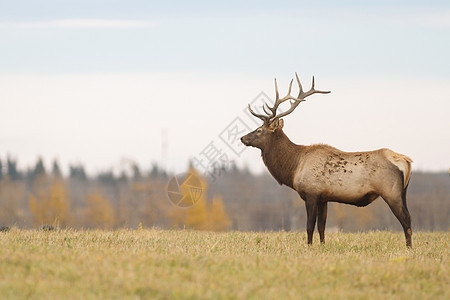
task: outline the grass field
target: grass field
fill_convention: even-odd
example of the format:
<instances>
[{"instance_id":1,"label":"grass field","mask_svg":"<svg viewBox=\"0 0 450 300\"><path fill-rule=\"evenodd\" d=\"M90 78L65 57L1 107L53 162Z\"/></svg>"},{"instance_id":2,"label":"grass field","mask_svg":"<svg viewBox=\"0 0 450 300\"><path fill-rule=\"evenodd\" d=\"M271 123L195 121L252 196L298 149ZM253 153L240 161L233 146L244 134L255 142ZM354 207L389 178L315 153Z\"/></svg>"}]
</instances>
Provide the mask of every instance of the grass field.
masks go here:
<instances>
[{"instance_id":1,"label":"grass field","mask_svg":"<svg viewBox=\"0 0 450 300\"><path fill-rule=\"evenodd\" d=\"M396 298L407 299L450 299L448 252L449 233L413 233L413 249L406 249L403 234L388 232L346 233L327 233L327 243L321 246L315 238L314 246L306 246L306 234L302 232L243 233L239 232L215 233L194 231L132 230L106 231L87 231L61 230L49 232L13 229L8 232L0 232L0 294L2 299L14 298L77 299L126 299L171 298L194 299L210 298L235 299L333 298L382 299Z\"/></svg>"}]
</instances>

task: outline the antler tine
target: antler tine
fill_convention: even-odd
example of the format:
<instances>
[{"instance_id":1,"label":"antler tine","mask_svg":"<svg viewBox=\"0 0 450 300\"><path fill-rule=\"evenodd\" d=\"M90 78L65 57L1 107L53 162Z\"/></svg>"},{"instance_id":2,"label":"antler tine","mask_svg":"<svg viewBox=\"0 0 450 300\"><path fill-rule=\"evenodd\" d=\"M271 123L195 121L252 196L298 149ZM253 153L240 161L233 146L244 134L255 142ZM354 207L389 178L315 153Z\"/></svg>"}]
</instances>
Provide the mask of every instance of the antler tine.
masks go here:
<instances>
[{"instance_id":1,"label":"antler tine","mask_svg":"<svg viewBox=\"0 0 450 300\"><path fill-rule=\"evenodd\" d=\"M264 123L269 123L272 118L276 117L276 112L278 108L279 105L285 101L293 98L290 94L292 87L292 79L290 83L288 95L280 99L279 94L276 77L274 80L275 85L276 99L273 107L270 107L266 102L262 107L267 116L259 114L256 113L252 110L250 104L248 107L250 113L264 121ZM266 109L267 106L267 111Z\"/></svg>"},{"instance_id":2,"label":"antler tine","mask_svg":"<svg viewBox=\"0 0 450 300\"><path fill-rule=\"evenodd\" d=\"M291 99L291 107L286 111L278 115L274 114L271 116L269 121L273 121L274 120L285 116L289 114L295 110L295 109L301 102L306 101L305 98L315 93L319 93L326 94L331 92L329 91L325 91L315 90L315 79L313 75L312 82L312 86L310 90L306 92L303 91L303 88L297 73L295 73L297 82L299 87L299 93L297 97L297 98L290 96L291 87L290 85L288 97L287 95L278 105L282 102L288 100L286 99ZM292 86L292 82L291 80L291 84Z\"/></svg>"},{"instance_id":3,"label":"antler tine","mask_svg":"<svg viewBox=\"0 0 450 300\"><path fill-rule=\"evenodd\" d=\"M275 85L276 98L276 102L279 98L279 94L277 85L277 81L276 78L274 79Z\"/></svg>"},{"instance_id":4,"label":"antler tine","mask_svg":"<svg viewBox=\"0 0 450 300\"><path fill-rule=\"evenodd\" d=\"M299 84L300 91L299 92L298 99L303 99L313 94L317 93L326 94L330 93L330 91L327 91L315 90L315 79L313 75L312 80L312 86L310 90L304 93L301 87L300 80L299 82L298 77L297 75L297 80Z\"/></svg>"},{"instance_id":5,"label":"antler tine","mask_svg":"<svg viewBox=\"0 0 450 300\"><path fill-rule=\"evenodd\" d=\"M264 103L263 108L264 112L268 115L271 115L271 112L269 112L266 110L266 106L270 111L270 107L266 104L268 103Z\"/></svg>"},{"instance_id":6,"label":"antler tine","mask_svg":"<svg viewBox=\"0 0 450 300\"><path fill-rule=\"evenodd\" d=\"M270 117L268 116L263 115L255 113L251 108L250 104L249 103L248 108L251 114L260 119L265 123L267 123L270 119Z\"/></svg>"},{"instance_id":7,"label":"antler tine","mask_svg":"<svg viewBox=\"0 0 450 300\"><path fill-rule=\"evenodd\" d=\"M292 78L289 87L288 94L284 97L280 99L279 94L277 82L276 78L274 79L275 87L276 100L272 108L266 103L264 103L263 108L264 112L268 115L257 114L252 110L250 104L248 107L250 112L255 116L263 120L265 124L269 123L277 119L285 116L291 113L301 102L305 101L305 98L316 93L327 94L331 91L323 91L315 89L315 79L313 75L312 81L312 85L310 90L306 92L303 91L303 88L297 73L295 73L297 82L299 87L299 93L296 99L291 94L293 80ZM276 113L279 105L288 100L292 100L290 103L291 107L286 111L277 115Z\"/></svg>"},{"instance_id":8,"label":"antler tine","mask_svg":"<svg viewBox=\"0 0 450 300\"><path fill-rule=\"evenodd\" d=\"M305 101L307 101L303 99L300 99L296 100L292 101L294 102L289 102L291 103L291 107L286 111L272 118L271 117L271 121L278 119L287 115L294 111L295 109L301 102Z\"/></svg>"},{"instance_id":9,"label":"antler tine","mask_svg":"<svg viewBox=\"0 0 450 300\"><path fill-rule=\"evenodd\" d=\"M278 108L279 105L287 100L291 99L295 99L290 95L292 88L293 78L291 81L289 87L288 94L284 97L280 99L279 96L276 79L275 78L276 97L276 99L273 107L272 108L267 105L268 109L272 112L270 116L270 118L272 118L276 116L276 112Z\"/></svg>"},{"instance_id":10,"label":"antler tine","mask_svg":"<svg viewBox=\"0 0 450 300\"><path fill-rule=\"evenodd\" d=\"M295 73L297 81L299 88L299 96L302 92L303 94L303 89L301 83L297 74L298 73Z\"/></svg>"},{"instance_id":11,"label":"antler tine","mask_svg":"<svg viewBox=\"0 0 450 300\"><path fill-rule=\"evenodd\" d=\"M292 78L289 86L288 95L289 97L291 92L293 80Z\"/></svg>"}]
</instances>

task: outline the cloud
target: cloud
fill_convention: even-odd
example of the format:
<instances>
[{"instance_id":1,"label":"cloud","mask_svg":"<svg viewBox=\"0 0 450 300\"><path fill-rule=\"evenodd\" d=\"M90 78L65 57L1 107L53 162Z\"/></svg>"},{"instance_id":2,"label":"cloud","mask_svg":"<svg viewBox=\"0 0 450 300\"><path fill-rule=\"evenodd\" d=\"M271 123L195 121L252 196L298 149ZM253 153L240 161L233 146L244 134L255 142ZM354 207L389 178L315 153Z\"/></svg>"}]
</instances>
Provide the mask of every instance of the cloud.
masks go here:
<instances>
[{"instance_id":1,"label":"cloud","mask_svg":"<svg viewBox=\"0 0 450 300\"><path fill-rule=\"evenodd\" d=\"M23 22L19 21L5 22L0 22L0 28L144 28L151 27L155 24L149 21L133 20L102 19L58 19L60 20L38 21L27 21Z\"/></svg>"},{"instance_id":2,"label":"cloud","mask_svg":"<svg viewBox=\"0 0 450 300\"><path fill-rule=\"evenodd\" d=\"M450 11L442 11L440 12L424 12L420 13L408 14L393 15L388 17L392 22L399 24L417 25L422 26L434 28L450 28Z\"/></svg>"}]
</instances>

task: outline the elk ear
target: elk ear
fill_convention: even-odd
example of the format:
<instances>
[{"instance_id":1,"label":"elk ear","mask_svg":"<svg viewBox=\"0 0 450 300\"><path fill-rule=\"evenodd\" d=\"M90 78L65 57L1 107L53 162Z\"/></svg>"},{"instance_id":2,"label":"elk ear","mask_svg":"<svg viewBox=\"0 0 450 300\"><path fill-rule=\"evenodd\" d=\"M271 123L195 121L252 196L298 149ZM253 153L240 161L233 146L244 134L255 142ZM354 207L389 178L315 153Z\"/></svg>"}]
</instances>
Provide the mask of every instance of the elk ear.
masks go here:
<instances>
[{"instance_id":1,"label":"elk ear","mask_svg":"<svg viewBox=\"0 0 450 300\"><path fill-rule=\"evenodd\" d=\"M284 124L283 120L281 119L277 119L271 124L270 128L273 133L275 130L282 129Z\"/></svg>"}]
</instances>

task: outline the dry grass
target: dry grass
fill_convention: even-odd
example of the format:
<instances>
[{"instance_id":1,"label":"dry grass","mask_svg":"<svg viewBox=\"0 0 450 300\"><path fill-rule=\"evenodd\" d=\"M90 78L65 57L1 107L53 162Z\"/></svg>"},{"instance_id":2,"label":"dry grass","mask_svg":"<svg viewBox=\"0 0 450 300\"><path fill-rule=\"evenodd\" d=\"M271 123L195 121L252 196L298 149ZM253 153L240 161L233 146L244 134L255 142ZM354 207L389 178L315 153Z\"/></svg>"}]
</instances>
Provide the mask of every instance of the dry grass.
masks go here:
<instances>
[{"instance_id":1,"label":"dry grass","mask_svg":"<svg viewBox=\"0 0 450 300\"><path fill-rule=\"evenodd\" d=\"M327 234L327 244L321 246L316 239L310 248L305 244L306 234L295 232L246 233L239 232L217 233L190 231L141 230L97 231L64 230L49 232L14 229L8 232L0 232L0 298L97 299L181 298L186 299L212 298L239 299L330 298L385 299L390 298L413 299L450 299L448 260L448 245L449 233L430 233L420 232L413 235L413 249L406 249L403 234L390 232L346 233Z\"/></svg>"}]
</instances>

